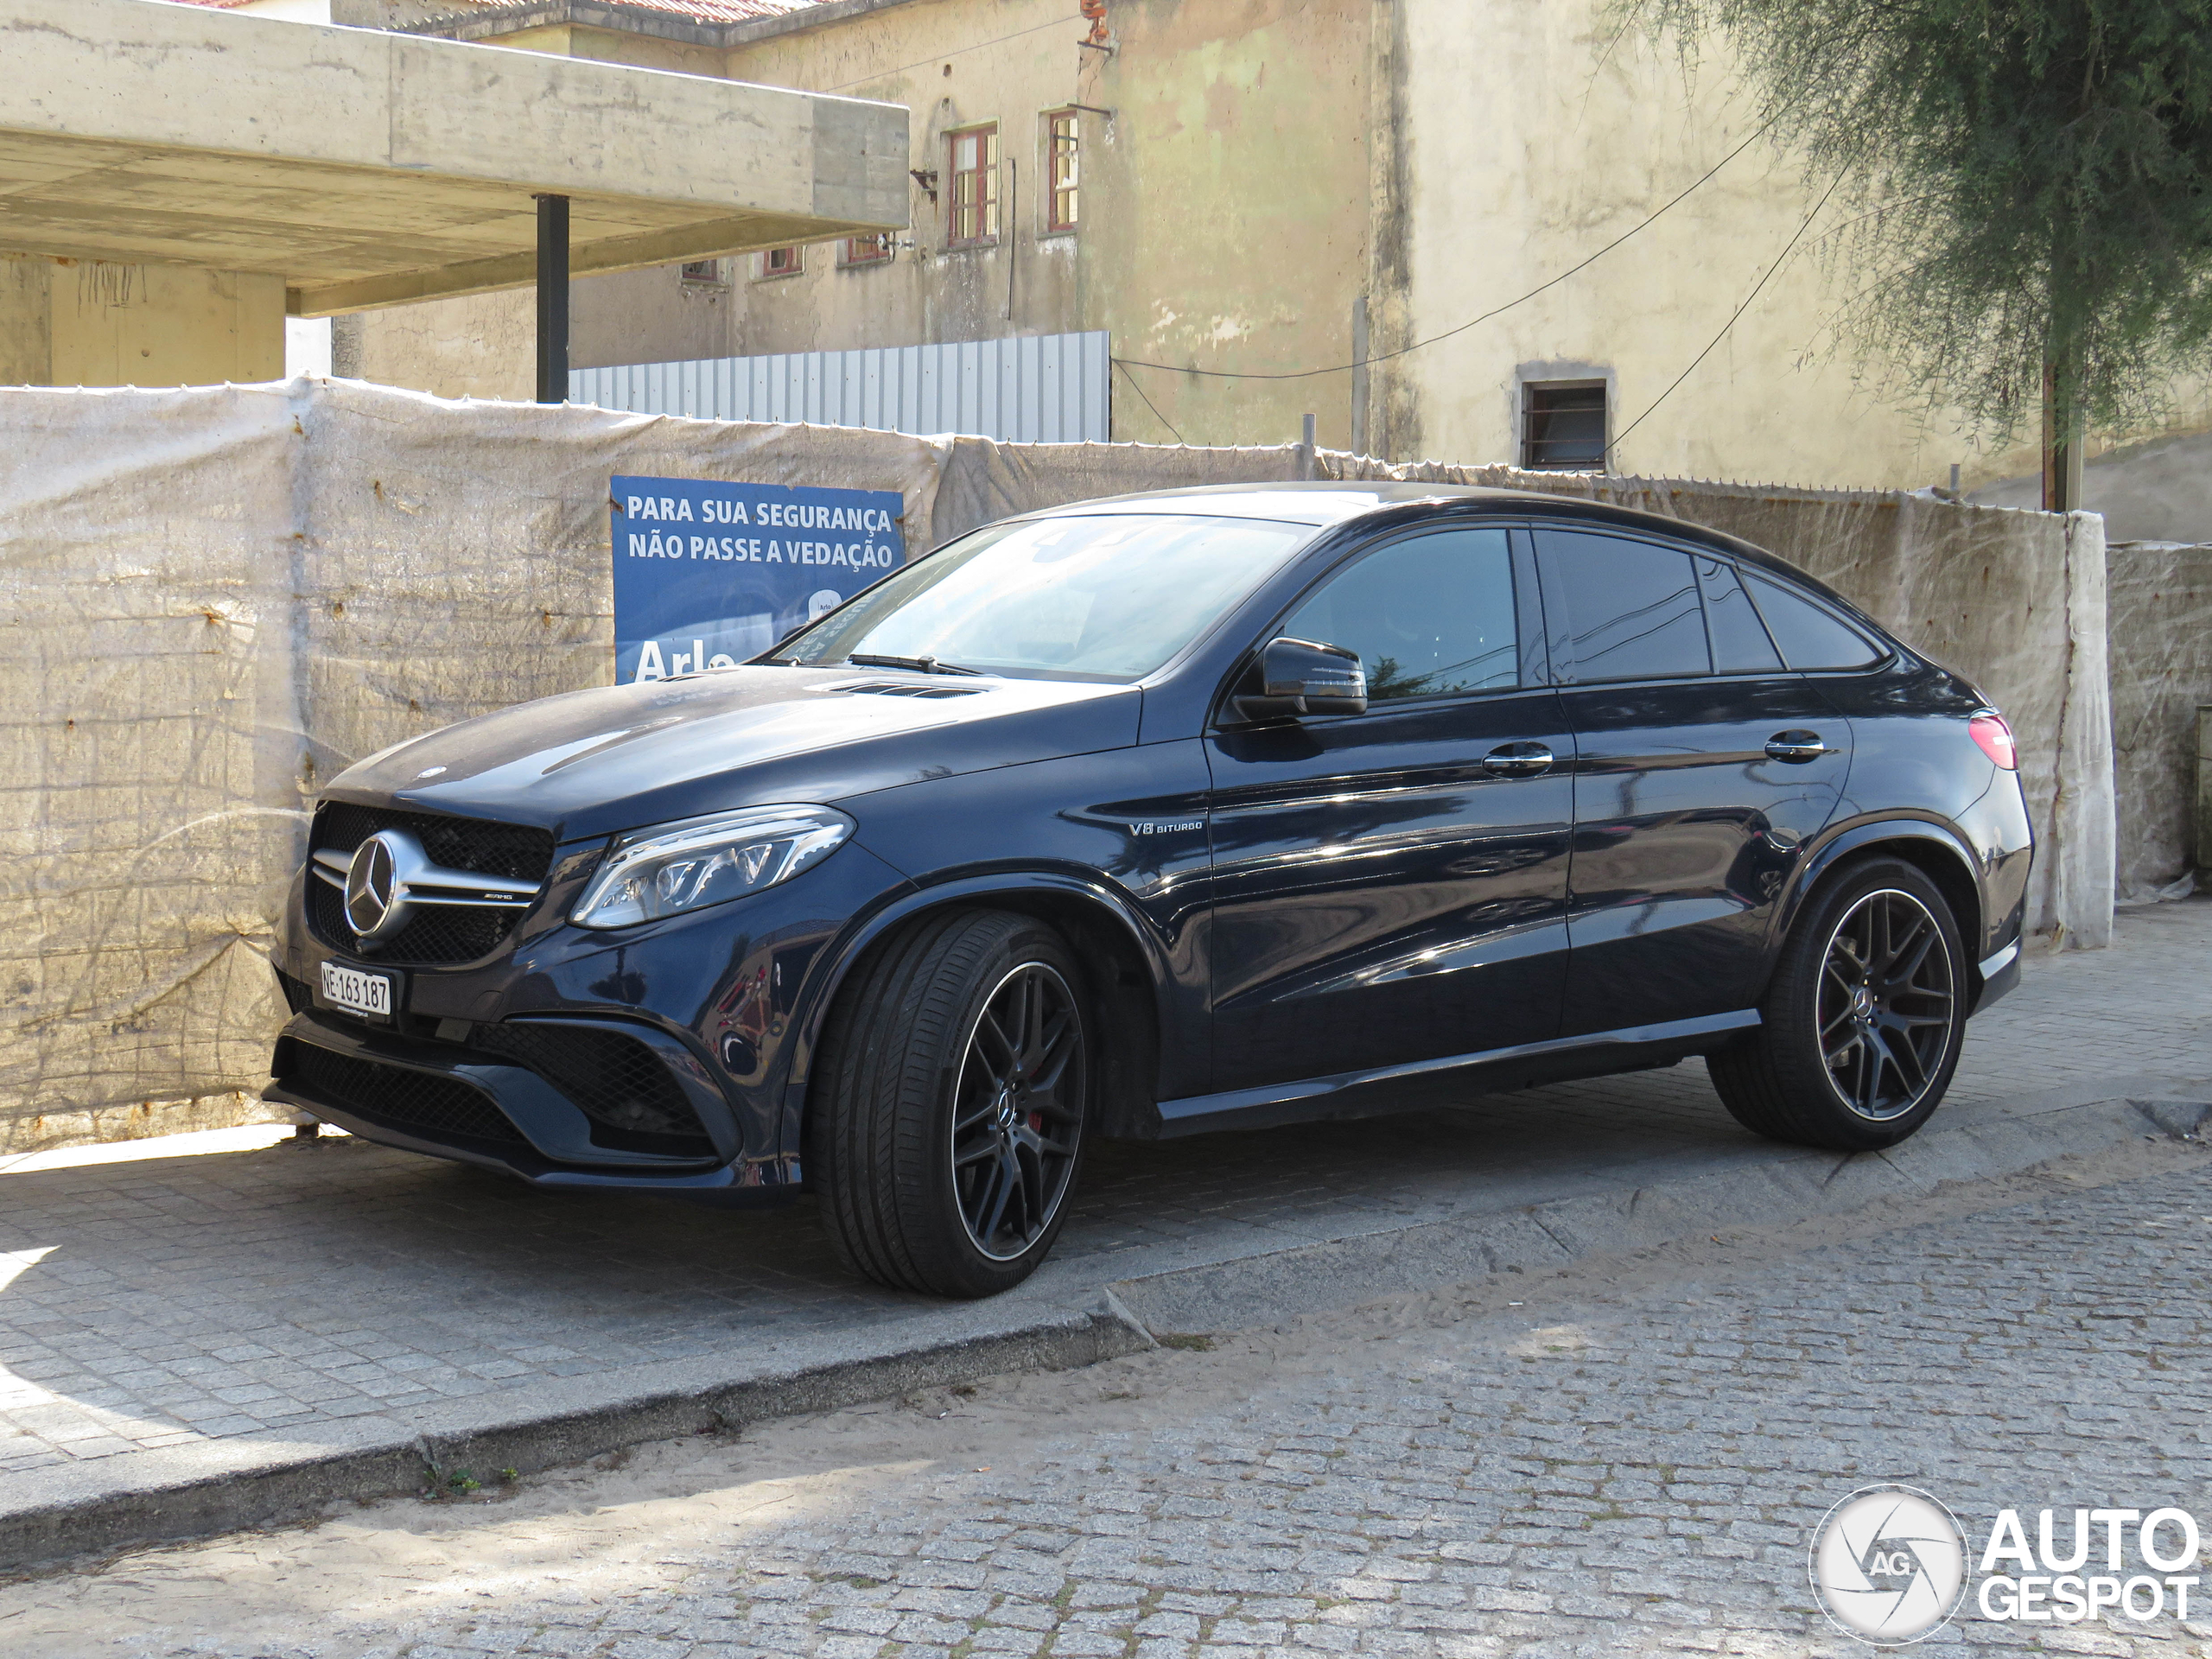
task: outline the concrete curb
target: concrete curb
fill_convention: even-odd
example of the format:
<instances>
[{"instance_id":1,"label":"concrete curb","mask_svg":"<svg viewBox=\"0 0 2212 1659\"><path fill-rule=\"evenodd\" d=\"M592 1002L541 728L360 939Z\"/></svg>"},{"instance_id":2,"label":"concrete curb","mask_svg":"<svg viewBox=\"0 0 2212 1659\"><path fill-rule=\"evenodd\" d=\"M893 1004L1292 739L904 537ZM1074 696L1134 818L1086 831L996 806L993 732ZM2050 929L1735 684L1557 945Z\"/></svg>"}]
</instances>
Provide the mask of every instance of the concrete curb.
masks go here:
<instances>
[{"instance_id":1,"label":"concrete curb","mask_svg":"<svg viewBox=\"0 0 2212 1659\"><path fill-rule=\"evenodd\" d=\"M752 1353L653 1364L454 1402L397 1419L366 1419L321 1429L312 1442L257 1435L131 1454L16 1477L0 1503L0 1571L18 1570L79 1554L232 1530L298 1515L336 1498L369 1499L418 1491L457 1472L534 1471L653 1440L733 1430L767 1419L835 1408L995 1375L1080 1367L1157 1346L1154 1332L1226 1332L1382 1297L1641 1249L1725 1228L1851 1212L1880 1198L1930 1193L1946 1183L1993 1179L2148 1135L2195 1138L2212 1122L2212 1105L2177 1100L2080 1099L2074 1090L2032 1110L1978 1116L1880 1154L1844 1156L1789 1150L1714 1173L1675 1177L1670 1169L1537 1202L1337 1236L1116 1281L1076 1311L1020 1292L994 1304L919 1306L801 1364Z\"/></svg>"},{"instance_id":2,"label":"concrete curb","mask_svg":"<svg viewBox=\"0 0 2212 1659\"><path fill-rule=\"evenodd\" d=\"M337 1498L374 1498L417 1491L459 1471L530 1472L653 1440L734 1430L766 1419L835 1408L1008 1372L1078 1368L1154 1345L1147 1332L1110 1310L1055 1315L1013 1327L818 1364L702 1378L537 1415L396 1438L387 1431L371 1441L331 1452L290 1443L242 1440L219 1443L214 1460L201 1447L192 1473L153 1480L114 1478L98 1464L22 1478L0 1506L0 1570L16 1570L77 1554L232 1530L279 1519Z\"/></svg>"}]
</instances>

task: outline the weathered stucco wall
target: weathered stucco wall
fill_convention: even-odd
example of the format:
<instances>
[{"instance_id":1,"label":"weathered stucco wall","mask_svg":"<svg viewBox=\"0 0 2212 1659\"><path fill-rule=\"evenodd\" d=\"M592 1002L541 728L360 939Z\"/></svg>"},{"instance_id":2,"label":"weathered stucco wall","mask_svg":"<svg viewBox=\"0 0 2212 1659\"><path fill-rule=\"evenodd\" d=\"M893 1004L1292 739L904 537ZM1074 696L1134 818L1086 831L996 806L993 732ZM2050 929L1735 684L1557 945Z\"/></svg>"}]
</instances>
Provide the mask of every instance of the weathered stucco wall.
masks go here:
<instances>
[{"instance_id":1,"label":"weathered stucco wall","mask_svg":"<svg viewBox=\"0 0 2212 1659\"><path fill-rule=\"evenodd\" d=\"M757 257L733 261L728 303L717 313L686 296L672 269L572 285L573 363L578 366L1109 329L1118 355L1175 365L1116 378L1114 430L1120 438L1205 444L1278 442L1296 437L1303 412L1317 413L1323 442L1344 447L1353 438L1351 372L1294 381L1210 379L1176 370L1212 367L1270 372L1350 363L1354 300L1368 285L1371 0L1116 0L1114 56L1081 49L1063 0L916 0L729 49L715 67L703 48L563 25L520 31L485 42L895 102L909 106L912 168L937 175L935 201L919 181L911 192L912 229L889 264L844 264L841 240L807 246L800 275L766 276ZM469 328L457 308L430 305L361 319L364 374L451 396L497 384L528 385L530 340ZM948 248L948 133L987 122L1000 129L1001 230L995 245ZM1076 232L1048 232L1046 112L1075 105L1082 111L1082 221Z\"/></svg>"},{"instance_id":2,"label":"weathered stucco wall","mask_svg":"<svg viewBox=\"0 0 2212 1659\"><path fill-rule=\"evenodd\" d=\"M282 277L168 264L106 262L0 253L0 384L102 386L210 385L265 380L283 374L285 300Z\"/></svg>"},{"instance_id":3,"label":"weathered stucco wall","mask_svg":"<svg viewBox=\"0 0 2212 1659\"><path fill-rule=\"evenodd\" d=\"M2196 867L2197 707L2212 703L2212 545L2120 542L2109 547L2107 570L2114 762L2119 813L2118 890L2122 901L2145 899Z\"/></svg>"},{"instance_id":4,"label":"weathered stucco wall","mask_svg":"<svg viewBox=\"0 0 2212 1659\"><path fill-rule=\"evenodd\" d=\"M575 285L575 363L580 366L1107 328L1117 356L1174 365L1115 374L1116 437L1205 444L1282 442L1313 410L1324 443L1400 460L1437 454L1518 460L1520 385L1529 378L1608 382L1618 470L1910 489L1947 483L1952 463L1993 502L2032 505L2033 431L1984 446L1835 333L1835 309L1860 278L1827 260L1830 236L1855 210L1839 197L1819 214L1795 158L1761 137L1662 218L1584 270L1563 275L1687 188L1755 134L1724 55L1709 50L1694 81L1672 48L1606 22L1602 0L1112 0L1113 56L1082 50L1063 0L907 0L725 49L561 23L493 38L488 44L892 100L911 108L911 166L944 175L948 130L996 120L1009 210L1000 246L947 251L944 201L912 185L910 244L890 265L842 266L836 243L808 247L801 276L764 279L755 257L736 261L728 307L719 314L689 302L672 268ZM526 342L435 317L421 325L363 318L377 378L448 394L530 384ZM2147 511L2122 524L2128 536L2207 537L2205 494L2164 451L2129 461L2129 488ZM1084 105L1084 225L1077 235L1044 235L1042 111ZM2155 427L2092 441L2135 445L2212 425L2212 393L2184 376ZM1355 307L1365 302L1371 367L1355 374ZM1296 379L1207 379L1192 367L1262 375L1324 369ZM1459 333L1471 320L1560 276L1556 286Z\"/></svg>"},{"instance_id":5,"label":"weathered stucco wall","mask_svg":"<svg viewBox=\"0 0 2212 1659\"><path fill-rule=\"evenodd\" d=\"M1106 328L1119 356L1176 365L1274 371L1350 360L1352 297L1364 283L1367 219L1366 67L1370 0L1116 0L1110 58L1043 27L1067 16L1061 0L927 0L769 40L730 53L731 75L904 103L912 111L913 168L940 174L938 202L916 188L911 249L891 267L836 268L834 246L810 247L804 276L749 283L742 349L753 353ZM1149 409L1123 378L1116 385L1115 435L1140 441L1236 445L1294 439L1303 410L1319 413L1323 442L1344 445L1351 436L1348 373L1319 384L1220 380L1136 369ZM988 121L999 124L1005 214L999 247L946 249L946 134ZM1075 234L1047 234L1045 111L1082 105L1082 224ZM1005 35L996 44L931 56Z\"/></svg>"},{"instance_id":6,"label":"weathered stucco wall","mask_svg":"<svg viewBox=\"0 0 2212 1659\"><path fill-rule=\"evenodd\" d=\"M528 401L535 397L536 305L534 290L519 290L391 308L339 320L356 354L339 366L341 372L370 381L429 392L438 397ZM571 292L587 289L589 283L576 283Z\"/></svg>"},{"instance_id":7,"label":"weathered stucco wall","mask_svg":"<svg viewBox=\"0 0 2212 1659\"><path fill-rule=\"evenodd\" d=\"M1856 385L1849 358L1830 361L1827 312L1835 296L1816 258L1816 239L1845 215L1837 202L1815 221L1791 256L1723 337L1730 316L1790 243L1815 205L1795 161L1760 139L1632 240L1524 304L1418 353L1388 372L1389 453L1517 457L1516 387L1522 378L1611 378L1618 470L1891 487L1941 483L1968 448ZM1406 0L1403 54L1409 266L1399 344L1444 333L1568 270L1698 180L1752 134L1748 105L1713 58L1693 86L1672 53L1605 19L1604 0L1512 6L1504 27L1473 28L1462 0ZM1647 421L1623 434L1718 335L1719 344Z\"/></svg>"}]
</instances>

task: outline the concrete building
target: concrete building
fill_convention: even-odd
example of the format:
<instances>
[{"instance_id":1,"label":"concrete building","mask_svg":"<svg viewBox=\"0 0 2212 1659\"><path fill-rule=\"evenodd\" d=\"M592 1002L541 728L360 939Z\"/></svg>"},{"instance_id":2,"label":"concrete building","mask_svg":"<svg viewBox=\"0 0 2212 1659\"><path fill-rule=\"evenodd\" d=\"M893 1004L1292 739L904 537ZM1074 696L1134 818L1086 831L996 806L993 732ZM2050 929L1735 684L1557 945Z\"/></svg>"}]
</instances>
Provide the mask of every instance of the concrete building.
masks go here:
<instances>
[{"instance_id":1,"label":"concrete building","mask_svg":"<svg viewBox=\"0 0 2212 1659\"><path fill-rule=\"evenodd\" d=\"M905 225L906 112L876 103L475 48L454 42L121 0L11 0L8 73L0 79L0 383L148 385L270 379L283 372L286 321L532 289L547 258L583 273L725 256L798 238L880 232Z\"/></svg>"}]
</instances>

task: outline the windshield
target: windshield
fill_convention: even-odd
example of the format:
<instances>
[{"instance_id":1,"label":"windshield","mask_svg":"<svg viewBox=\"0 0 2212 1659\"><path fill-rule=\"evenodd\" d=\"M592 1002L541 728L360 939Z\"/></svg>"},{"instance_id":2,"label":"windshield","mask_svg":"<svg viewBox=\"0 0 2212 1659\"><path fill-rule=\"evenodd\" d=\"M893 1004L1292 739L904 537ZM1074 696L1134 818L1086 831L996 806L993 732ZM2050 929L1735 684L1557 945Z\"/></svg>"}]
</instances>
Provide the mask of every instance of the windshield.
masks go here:
<instances>
[{"instance_id":1,"label":"windshield","mask_svg":"<svg viewBox=\"0 0 2212 1659\"><path fill-rule=\"evenodd\" d=\"M1057 518L987 527L892 574L842 609L783 642L766 660L808 664L842 663L855 656L935 660L949 667L1113 679L1140 678L1166 663L1316 533L1310 525L1259 520L1147 514Z\"/></svg>"}]
</instances>

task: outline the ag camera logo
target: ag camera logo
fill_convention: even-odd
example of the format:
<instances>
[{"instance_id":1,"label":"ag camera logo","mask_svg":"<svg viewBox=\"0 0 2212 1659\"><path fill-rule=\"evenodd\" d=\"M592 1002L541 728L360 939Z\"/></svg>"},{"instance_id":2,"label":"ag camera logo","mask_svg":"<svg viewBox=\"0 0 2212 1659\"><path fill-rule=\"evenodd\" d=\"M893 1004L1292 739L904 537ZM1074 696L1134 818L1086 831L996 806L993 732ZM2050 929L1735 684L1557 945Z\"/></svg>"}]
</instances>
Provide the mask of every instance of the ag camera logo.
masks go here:
<instances>
[{"instance_id":1,"label":"ag camera logo","mask_svg":"<svg viewBox=\"0 0 2212 1659\"><path fill-rule=\"evenodd\" d=\"M1856 1490L1832 1508L1815 1530L1808 1566L1821 1611L1840 1629L1872 1646L1901 1646L1922 1640L1949 1621L1963 1598L1967 1549L1961 1524L1945 1505L1919 1488L1881 1484Z\"/></svg>"}]
</instances>

